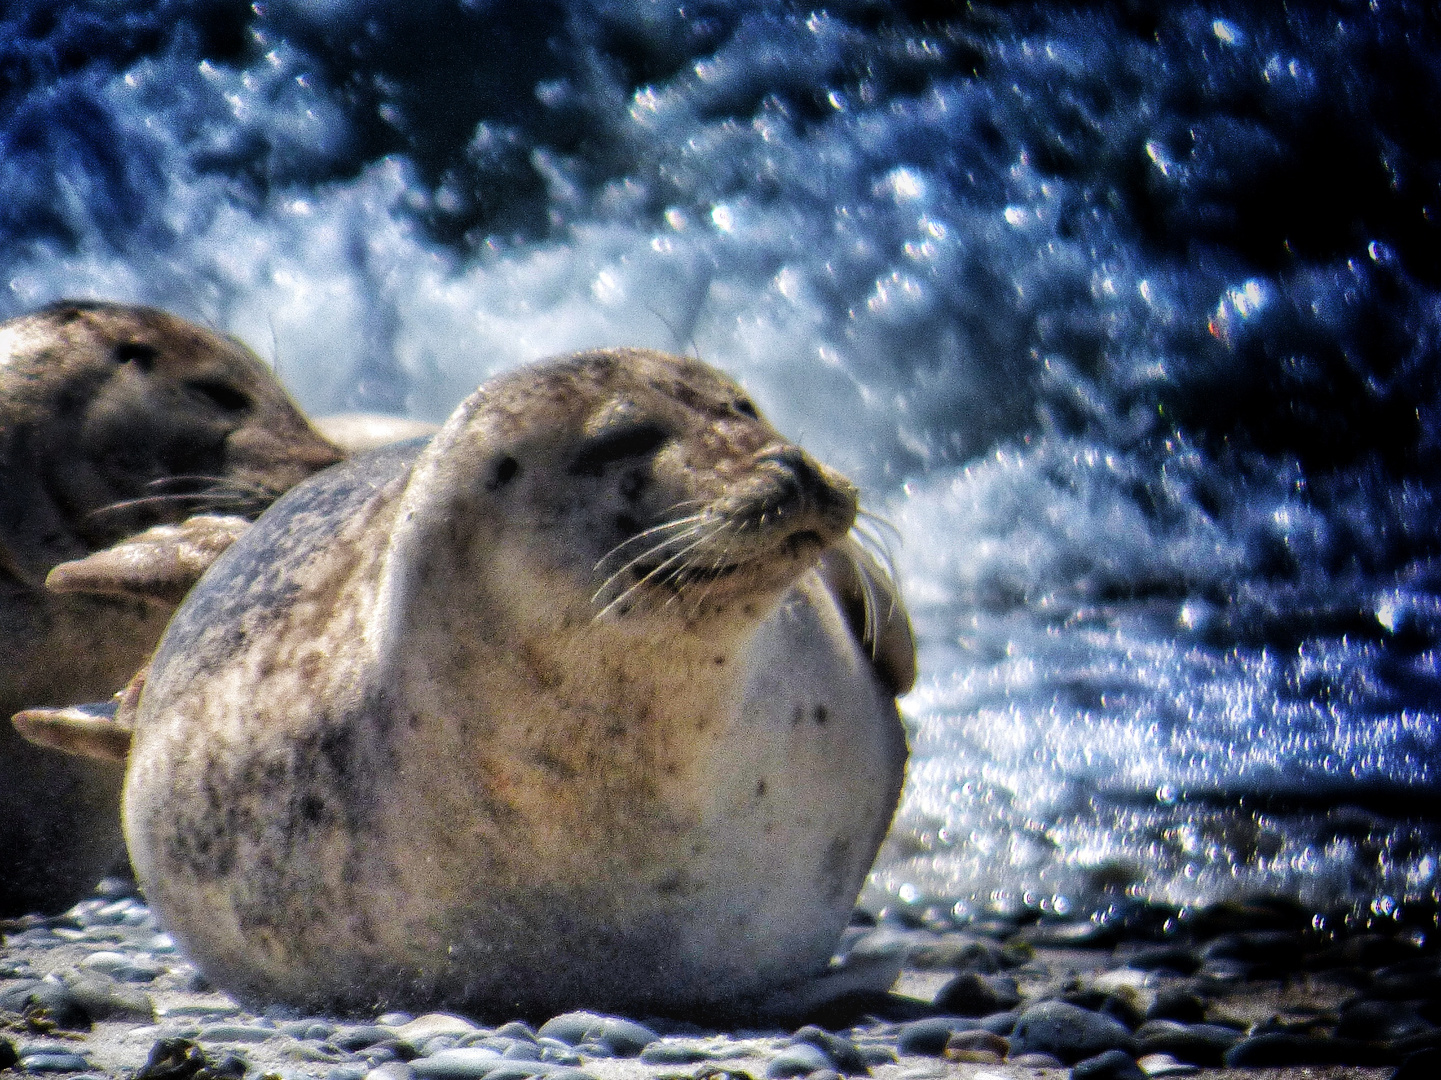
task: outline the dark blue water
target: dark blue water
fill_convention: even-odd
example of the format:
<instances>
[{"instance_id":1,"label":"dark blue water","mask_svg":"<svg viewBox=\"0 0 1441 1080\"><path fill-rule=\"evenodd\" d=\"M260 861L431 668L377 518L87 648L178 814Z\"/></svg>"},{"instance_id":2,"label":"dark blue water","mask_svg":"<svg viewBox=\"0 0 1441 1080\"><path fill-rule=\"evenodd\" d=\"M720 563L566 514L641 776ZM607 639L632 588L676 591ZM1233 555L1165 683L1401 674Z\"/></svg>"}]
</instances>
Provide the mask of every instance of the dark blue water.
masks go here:
<instances>
[{"instance_id":1,"label":"dark blue water","mask_svg":"<svg viewBox=\"0 0 1441 1080\"><path fill-rule=\"evenodd\" d=\"M439 419L485 375L538 356L604 343L691 350L744 380L780 427L862 482L903 539L896 557L922 642L922 683L904 704L915 733L911 785L867 902L956 911L1082 910L1123 896L1182 904L1262 894L1406 919L1434 910L1438 894L1441 411L1441 29L1422 3L1335 3L1254 12L1246 5L976 6L942 3L531 2L9 2L0 17L0 315L75 294L158 303L240 335L270 359L311 412L367 407Z\"/></svg>"}]
</instances>

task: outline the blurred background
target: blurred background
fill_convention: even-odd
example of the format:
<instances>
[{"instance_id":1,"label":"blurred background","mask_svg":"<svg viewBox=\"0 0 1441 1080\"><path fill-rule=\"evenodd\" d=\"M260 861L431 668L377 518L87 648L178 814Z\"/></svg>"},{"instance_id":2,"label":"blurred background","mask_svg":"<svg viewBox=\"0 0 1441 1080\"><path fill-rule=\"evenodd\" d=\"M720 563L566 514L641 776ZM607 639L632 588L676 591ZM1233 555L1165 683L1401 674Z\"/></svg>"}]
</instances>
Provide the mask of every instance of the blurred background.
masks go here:
<instances>
[{"instance_id":1,"label":"blurred background","mask_svg":"<svg viewBox=\"0 0 1441 1080\"><path fill-rule=\"evenodd\" d=\"M855 479L898 531L895 560L920 635L922 680L903 703L914 750L904 806L863 902L935 923L998 915L1124 919L1141 910L1276 897L1335 919L1435 929L1439 890L1441 519L1441 32L1429 5L1386 0L1285 5L1153 3L980 5L921 0L835 0L823 8L780 2L605 0L272 0L10 0L0 7L0 317L66 296L154 303L244 338L312 414L364 408L437 421L490 373L586 345L637 344L696 354L743 380L782 430Z\"/></svg>"}]
</instances>

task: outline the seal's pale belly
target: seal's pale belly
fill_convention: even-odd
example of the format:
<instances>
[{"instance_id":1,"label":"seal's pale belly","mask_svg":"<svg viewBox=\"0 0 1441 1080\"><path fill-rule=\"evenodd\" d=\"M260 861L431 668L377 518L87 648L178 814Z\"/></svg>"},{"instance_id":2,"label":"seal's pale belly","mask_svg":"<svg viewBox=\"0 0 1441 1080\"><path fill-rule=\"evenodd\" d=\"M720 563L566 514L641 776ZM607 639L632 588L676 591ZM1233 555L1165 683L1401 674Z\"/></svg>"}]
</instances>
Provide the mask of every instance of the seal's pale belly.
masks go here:
<instances>
[{"instance_id":1,"label":"seal's pale belly","mask_svg":"<svg viewBox=\"0 0 1441 1080\"><path fill-rule=\"evenodd\" d=\"M895 705L819 574L807 569L787 588L736 602L736 617L662 634L675 609L598 620L588 586L577 601L547 561L544 529L513 545L501 520L479 555L454 506L415 496L457 450L391 450L334 470L294 491L223 556L180 611L156 657L139 710L124 815L133 861L152 903L193 959L220 985L255 999L341 1009L447 1006L490 1015L545 1014L580 1006L644 1013L725 1011L824 969L897 803L906 749Z\"/></svg>"}]
</instances>

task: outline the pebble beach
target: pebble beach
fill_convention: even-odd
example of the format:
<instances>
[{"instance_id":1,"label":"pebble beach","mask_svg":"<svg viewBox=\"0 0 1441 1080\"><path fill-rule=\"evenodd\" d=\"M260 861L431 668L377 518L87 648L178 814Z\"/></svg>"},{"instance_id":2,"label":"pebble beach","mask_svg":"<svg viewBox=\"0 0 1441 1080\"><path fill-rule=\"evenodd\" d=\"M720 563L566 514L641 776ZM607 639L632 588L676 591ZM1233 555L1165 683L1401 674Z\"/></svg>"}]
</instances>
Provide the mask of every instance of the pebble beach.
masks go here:
<instances>
[{"instance_id":1,"label":"pebble beach","mask_svg":"<svg viewBox=\"0 0 1441 1080\"><path fill-rule=\"evenodd\" d=\"M1416 1080L1441 1076L1441 958L1424 933L1399 928L1329 931L1287 904L1241 904L1132 921L1124 930L1096 919L1052 922L982 918L963 926L912 915L858 913L841 946L850 956L900 958L904 972L890 992L857 999L797 1027L718 1030L671 1019L611 1017L578 1011L543 1020L392 1013L342 1018L246 1007L207 984L164 931L129 881L111 877L91 897L58 917L27 916L0 923L0 1070L81 1080L530 1080L782 1080L872 1076L879 1080L1004 1079L1132 1080L1154 1077Z\"/></svg>"}]
</instances>

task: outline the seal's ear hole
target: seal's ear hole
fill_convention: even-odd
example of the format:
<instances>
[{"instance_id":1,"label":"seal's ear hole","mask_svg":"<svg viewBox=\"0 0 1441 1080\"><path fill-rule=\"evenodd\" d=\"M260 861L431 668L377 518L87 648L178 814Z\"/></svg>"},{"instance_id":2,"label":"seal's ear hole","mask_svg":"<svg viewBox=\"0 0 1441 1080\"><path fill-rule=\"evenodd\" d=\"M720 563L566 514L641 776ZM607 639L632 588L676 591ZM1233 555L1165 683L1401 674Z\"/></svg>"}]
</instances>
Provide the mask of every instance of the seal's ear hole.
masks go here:
<instances>
[{"instance_id":1,"label":"seal's ear hole","mask_svg":"<svg viewBox=\"0 0 1441 1080\"><path fill-rule=\"evenodd\" d=\"M158 355L158 351L154 346L137 342L121 342L113 348L113 357L117 363L133 363L143 371L147 372L152 369L154 360Z\"/></svg>"},{"instance_id":2,"label":"seal's ear hole","mask_svg":"<svg viewBox=\"0 0 1441 1080\"><path fill-rule=\"evenodd\" d=\"M748 399L744 398L740 398L735 401L732 406L735 411L740 414L757 420L759 416L758 411L754 403Z\"/></svg>"},{"instance_id":3,"label":"seal's ear hole","mask_svg":"<svg viewBox=\"0 0 1441 1080\"><path fill-rule=\"evenodd\" d=\"M250 397L226 383L215 380L195 380L186 383L186 388L225 412L236 413L247 410L251 404Z\"/></svg>"},{"instance_id":4,"label":"seal's ear hole","mask_svg":"<svg viewBox=\"0 0 1441 1080\"><path fill-rule=\"evenodd\" d=\"M491 478L486 484L487 490L494 491L510 483L519 474L519 463L512 457L504 454L495 464Z\"/></svg>"}]
</instances>

